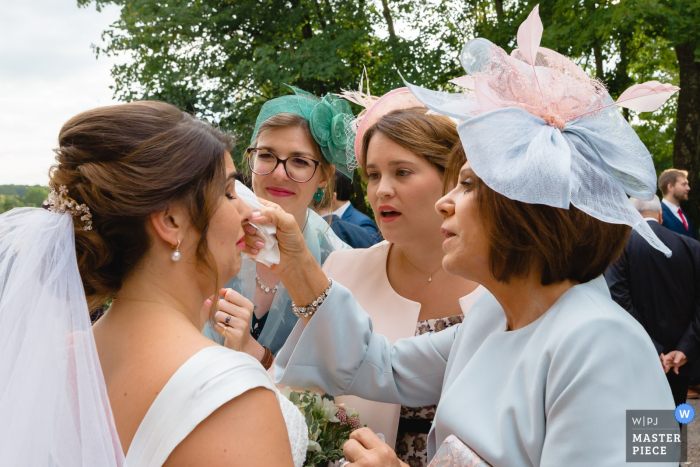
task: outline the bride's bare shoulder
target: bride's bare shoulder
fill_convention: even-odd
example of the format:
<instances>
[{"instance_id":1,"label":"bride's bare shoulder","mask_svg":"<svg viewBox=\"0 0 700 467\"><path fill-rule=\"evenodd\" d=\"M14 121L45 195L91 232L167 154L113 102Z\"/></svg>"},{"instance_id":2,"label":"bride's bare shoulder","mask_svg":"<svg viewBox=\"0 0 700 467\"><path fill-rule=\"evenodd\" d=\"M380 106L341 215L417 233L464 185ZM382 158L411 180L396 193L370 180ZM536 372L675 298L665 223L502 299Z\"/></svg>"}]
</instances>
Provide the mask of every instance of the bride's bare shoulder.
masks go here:
<instances>
[{"instance_id":1,"label":"bride's bare shoulder","mask_svg":"<svg viewBox=\"0 0 700 467\"><path fill-rule=\"evenodd\" d=\"M193 356L206 347L219 345L204 337L191 326L184 326L170 320L159 323L146 323L142 326L125 325L118 320L111 320L106 316L98 321L93 328L97 349L118 434L126 455L136 432L149 409L159 394L177 370Z\"/></svg>"},{"instance_id":2,"label":"bride's bare shoulder","mask_svg":"<svg viewBox=\"0 0 700 467\"><path fill-rule=\"evenodd\" d=\"M293 463L289 437L276 395L273 391L259 387L250 390L224 404L203 421L173 450L164 467L174 467L198 465L217 466L228 466L233 465L250 467L285 466L292 467Z\"/></svg>"}]
</instances>

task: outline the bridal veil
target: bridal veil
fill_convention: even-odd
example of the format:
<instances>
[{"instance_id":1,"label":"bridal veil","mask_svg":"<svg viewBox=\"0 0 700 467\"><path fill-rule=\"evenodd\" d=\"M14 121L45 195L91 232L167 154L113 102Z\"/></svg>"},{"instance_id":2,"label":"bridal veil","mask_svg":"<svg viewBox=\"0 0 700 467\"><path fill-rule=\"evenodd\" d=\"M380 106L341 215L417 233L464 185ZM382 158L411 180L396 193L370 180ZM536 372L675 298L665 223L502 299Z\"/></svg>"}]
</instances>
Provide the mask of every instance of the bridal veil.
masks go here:
<instances>
[{"instance_id":1,"label":"bridal veil","mask_svg":"<svg viewBox=\"0 0 700 467\"><path fill-rule=\"evenodd\" d=\"M124 458L116 431L92 333L87 304L78 268L74 243L74 224L70 213L58 214L35 208L22 208L13 210L0 216L0 430L0 462L4 465L87 467L100 466L124 466Z\"/></svg>"}]
</instances>

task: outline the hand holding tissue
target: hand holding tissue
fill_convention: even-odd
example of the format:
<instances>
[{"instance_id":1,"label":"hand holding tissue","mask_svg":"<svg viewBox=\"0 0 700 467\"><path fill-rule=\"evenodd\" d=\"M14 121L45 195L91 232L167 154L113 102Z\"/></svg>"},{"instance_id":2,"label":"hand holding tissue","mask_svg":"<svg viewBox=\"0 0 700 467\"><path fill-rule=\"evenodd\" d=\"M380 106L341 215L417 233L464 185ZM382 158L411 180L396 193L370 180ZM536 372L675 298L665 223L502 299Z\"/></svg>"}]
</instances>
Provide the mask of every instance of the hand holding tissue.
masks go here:
<instances>
[{"instance_id":1,"label":"hand holding tissue","mask_svg":"<svg viewBox=\"0 0 700 467\"><path fill-rule=\"evenodd\" d=\"M256 255L252 255L248 253L243 253L243 257L247 259L251 259L264 265L270 267L280 262L280 253L278 243L276 237L276 228L273 224L263 225L259 225L252 222L249 223L258 230L257 234L262 238L265 244ZM236 181L236 194L254 211L258 211L265 208L253 191L239 181Z\"/></svg>"}]
</instances>

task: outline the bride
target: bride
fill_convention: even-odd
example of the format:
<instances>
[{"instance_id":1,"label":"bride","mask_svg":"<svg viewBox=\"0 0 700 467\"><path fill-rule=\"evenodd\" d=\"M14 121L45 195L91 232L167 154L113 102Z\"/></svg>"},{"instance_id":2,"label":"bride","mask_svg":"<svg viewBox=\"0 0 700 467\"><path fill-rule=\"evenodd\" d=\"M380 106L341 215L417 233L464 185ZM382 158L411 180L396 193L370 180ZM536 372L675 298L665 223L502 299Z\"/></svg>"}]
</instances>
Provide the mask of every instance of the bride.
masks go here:
<instances>
[{"instance_id":1,"label":"bride","mask_svg":"<svg viewBox=\"0 0 700 467\"><path fill-rule=\"evenodd\" d=\"M301 413L278 393L261 364L249 355L217 345L200 334L216 307L231 314L234 322L250 320L253 304L231 290L221 290L227 301L214 301L208 314L202 317L201 303L237 274L241 264L241 253L246 247L243 227L253 214L234 192L236 171L228 150L230 141L224 134L165 103L141 102L90 110L71 119L61 128L56 164L50 172L52 192L43 209L16 209L0 217L0 429L0 450L5 465L64 466L121 466L138 467L199 465L302 466L306 451L307 429ZM104 316L91 329L88 312L113 299ZM235 334L233 326L223 330L243 346L250 333Z\"/></svg>"}]
</instances>

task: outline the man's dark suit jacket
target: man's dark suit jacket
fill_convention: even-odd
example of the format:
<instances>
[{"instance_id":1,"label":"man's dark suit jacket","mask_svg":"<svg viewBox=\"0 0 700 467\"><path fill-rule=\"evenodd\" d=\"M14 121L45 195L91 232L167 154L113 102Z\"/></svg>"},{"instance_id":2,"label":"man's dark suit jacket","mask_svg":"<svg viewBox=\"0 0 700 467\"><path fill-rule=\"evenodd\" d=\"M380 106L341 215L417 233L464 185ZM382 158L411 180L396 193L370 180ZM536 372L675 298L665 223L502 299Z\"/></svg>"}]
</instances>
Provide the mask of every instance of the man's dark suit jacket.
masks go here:
<instances>
[{"instance_id":1,"label":"man's dark suit jacket","mask_svg":"<svg viewBox=\"0 0 700 467\"><path fill-rule=\"evenodd\" d=\"M671 211L666 204L662 203L662 207L663 227L682 235L688 236L692 238L696 238L693 227L690 222L686 216L686 221L688 224L689 229L687 231L683 224Z\"/></svg>"},{"instance_id":2,"label":"man's dark suit jacket","mask_svg":"<svg viewBox=\"0 0 700 467\"><path fill-rule=\"evenodd\" d=\"M334 233L344 242L354 248L368 248L375 244L374 237L362 228L354 224L344 221L337 215L332 215L332 222L331 222L330 216L324 216L324 220L329 223Z\"/></svg>"},{"instance_id":3,"label":"man's dark suit jacket","mask_svg":"<svg viewBox=\"0 0 700 467\"><path fill-rule=\"evenodd\" d=\"M692 377L700 365L692 365L700 353L700 243L686 236L682 236L663 227L657 222L647 221L660 240L672 250L672 258L667 258L663 254L649 245L637 232L633 230L621 257L606 271L605 276L612 298L640 322L650 336L659 354L680 349L686 356L689 362L680 368L681 373Z\"/></svg>"},{"instance_id":4,"label":"man's dark suit jacket","mask_svg":"<svg viewBox=\"0 0 700 467\"><path fill-rule=\"evenodd\" d=\"M350 203L349 205L342 215L341 220L361 227L371 235L375 243L379 242L381 239L378 228L374 222L367 216L356 209Z\"/></svg>"}]
</instances>

